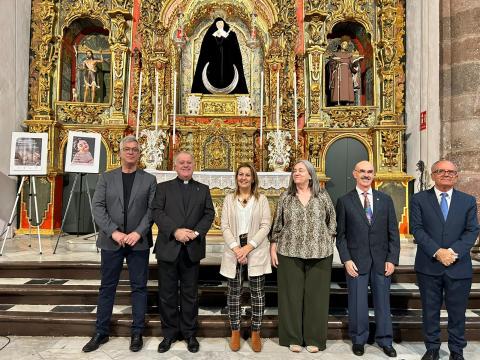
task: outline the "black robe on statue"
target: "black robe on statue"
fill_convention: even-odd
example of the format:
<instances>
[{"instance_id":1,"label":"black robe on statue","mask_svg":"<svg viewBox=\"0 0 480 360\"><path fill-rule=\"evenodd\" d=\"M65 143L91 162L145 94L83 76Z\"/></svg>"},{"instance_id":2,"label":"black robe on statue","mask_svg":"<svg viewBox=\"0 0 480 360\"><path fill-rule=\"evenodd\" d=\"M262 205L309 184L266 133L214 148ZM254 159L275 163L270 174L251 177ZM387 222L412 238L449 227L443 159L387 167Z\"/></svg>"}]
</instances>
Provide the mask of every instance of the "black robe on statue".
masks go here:
<instances>
[{"instance_id":1,"label":"black robe on statue","mask_svg":"<svg viewBox=\"0 0 480 360\"><path fill-rule=\"evenodd\" d=\"M191 92L196 93L210 94L211 92L206 88L202 79L202 73L207 63L209 63L206 73L207 77L209 83L216 88L222 89L228 87L232 82L234 78L234 66L235 64L239 77L238 82L234 89L228 93L233 94L248 94L248 90L243 69L242 57L237 37L234 31L230 30L230 26L221 18L216 18L205 34L196 66ZM224 21L224 26L223 30L229 34L225 37L221 36L217 37L213 35L217 30L216 21Z\"/></svg>"}]
</instances>

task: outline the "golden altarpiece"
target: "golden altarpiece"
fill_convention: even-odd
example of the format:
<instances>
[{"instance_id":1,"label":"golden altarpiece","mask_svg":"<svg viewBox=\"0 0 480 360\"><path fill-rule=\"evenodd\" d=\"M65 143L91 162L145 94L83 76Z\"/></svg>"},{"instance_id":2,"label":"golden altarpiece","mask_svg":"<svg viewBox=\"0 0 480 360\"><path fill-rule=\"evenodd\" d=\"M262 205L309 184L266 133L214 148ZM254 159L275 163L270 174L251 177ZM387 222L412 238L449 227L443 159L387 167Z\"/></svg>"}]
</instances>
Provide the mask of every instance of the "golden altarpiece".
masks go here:
<instances>
[{"instance_id":1,"label":"golden altarpiece","mask_svg":"<svg viewBox=\"0 0 480 360\"><path fill-rule=\"evenodd\" d=\"M408 234L407 183L411 178L404 171L405 0L73 0L32 0L31 59L29 77L29 115L25 123L29 132L49 132L49 157L48 176L41 179L38 191L42 217L41 232L51 235L60 228L62 213L64 153L69 130L101 133L107 170L118 166L118 142L124 135L135 132L137 121L140 130L157 128L166 132L163 149L163 161L156 167L159 173L172 169L172 154L179 149L189 150L195 155L198 171L228 172L244 161L252 162L266 176L273 171L269 157L270 145L268 133L289 132L289 164L300 158L309 159L315 166L322 182L330 182L327 158L332 145L343 139L352 139L358 142L375 166L377 174L375 186L394 197L401 233ZM243 96L227 94L191 94L192 81L202 38L209 24L220 15L237 33L248 91L246 104L238 99ZM23 191L19 233L28 231L28 191ZM216 208L220 210L224 192L232 190L213 186L212 193ZM264 189L273 205L282 188L278 186ZM345 99L339 88L353 80L353 85ZM219 211L211 232L218 235ZM343 69L339 61L345 57L350 64ZM88 73L96 79L93 84L87 80ZM260 79L262 71L264 75L263 92Z\"/></svg>"}]
</instances>

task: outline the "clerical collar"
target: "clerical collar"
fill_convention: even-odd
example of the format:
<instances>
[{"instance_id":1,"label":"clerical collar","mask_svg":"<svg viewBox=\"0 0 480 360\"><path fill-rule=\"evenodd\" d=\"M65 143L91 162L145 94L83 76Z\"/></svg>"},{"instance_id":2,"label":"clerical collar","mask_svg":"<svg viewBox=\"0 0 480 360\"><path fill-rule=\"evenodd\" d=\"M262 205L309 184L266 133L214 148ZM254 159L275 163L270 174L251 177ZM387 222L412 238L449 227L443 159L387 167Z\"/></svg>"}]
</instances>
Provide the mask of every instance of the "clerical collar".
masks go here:
<instances>
[{"instance_id":1,"label":"clerical collar","mask_svg":"<svg viewBox=\"0 0 480 360\"><path fill-rule=\"evenodd\" d=\"M185 185L189 184L189 183L191 180L192 179L188 180L183 180L178 177L176 178L181 184L185 184Z\"/></svg>"}]
</instances>

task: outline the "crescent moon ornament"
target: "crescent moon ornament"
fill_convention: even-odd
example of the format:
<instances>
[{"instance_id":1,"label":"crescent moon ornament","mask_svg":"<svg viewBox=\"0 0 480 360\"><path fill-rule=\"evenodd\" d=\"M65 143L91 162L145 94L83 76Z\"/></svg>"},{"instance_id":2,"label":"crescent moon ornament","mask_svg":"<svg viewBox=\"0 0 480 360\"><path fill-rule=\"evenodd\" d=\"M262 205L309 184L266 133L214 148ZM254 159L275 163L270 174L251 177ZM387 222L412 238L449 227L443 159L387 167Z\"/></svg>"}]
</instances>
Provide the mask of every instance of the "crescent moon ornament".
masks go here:
<instances>
[{"instance_id":1,"label":"crescent moon ornament","mask_svg":"<svg viewBox=\"0 0 480 360\"><path fill-rule=\"evenodd\" d=\"M239 74L237 69L235 65L233 65L234 71L234 77L230 85L226 86L228 87L220 88L214 87L209 81L207 77L207 69L209 65L209 62L207 62L202 72L202 81L205 88L213 94L228 94L232 92L237 86L239 79Z\"/></svg>"}]
</instances>

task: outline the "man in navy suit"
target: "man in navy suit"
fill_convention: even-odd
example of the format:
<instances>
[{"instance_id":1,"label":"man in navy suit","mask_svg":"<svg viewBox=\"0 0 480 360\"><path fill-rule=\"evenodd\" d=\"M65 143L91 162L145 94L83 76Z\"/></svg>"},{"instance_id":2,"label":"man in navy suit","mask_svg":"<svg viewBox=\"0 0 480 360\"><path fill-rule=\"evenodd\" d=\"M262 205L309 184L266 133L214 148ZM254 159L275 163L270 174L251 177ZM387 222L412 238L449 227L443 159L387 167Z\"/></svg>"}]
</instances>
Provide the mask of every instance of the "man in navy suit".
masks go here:
<instances>
[{"instance_id":1,"label":"man in navy suit","mask_svg":"<svg viewBox=\"0 0 480 360\"><path fill-rule=\"evenodd\" d=\"M412 233L418 246L415 261L415 269L421 295L423 314L423 328L426 348L427 350L421 360L439 360L440 336L440 312L443 301L448 312L448 344L451 360L463 360L463 349L467 344L464 337L465 327L465 316L472 280L472 267L470 251L476 240L479 232L476 201L474 197L454 189L458 177L457 168L451 161L441 160L432 164L431 173L435 186L428 190L417 193L412 197L410 205L410 225Z\"/></svg>"},{"instance_id":2,"label":"man in navy suit","mask_svg":"<svg viewBox=\"0 0 480 360\"><path fill-rule=\"evenodd\" d=\"M352 340L352 350L354 354L360 356L364 354L364 346L369 336L368 289L369 282L372 291L376 326L375 338L377 343L388 357L396 357L396 352L392 345L393 335L390 308L389 294L392 275L399 260L400 244L397 220L392 199L386 194L372 189L371 185L374 178L374 167L369 161L363 161L356 164L353 175L357 183L356 188L339 199L336 206L337 222L337 247L341 260L345 267L348 291L349 334Z\"/></svg>"},{"instance_id":3,"label":"man in navy suit","mask_svg":"<svg viewBox=\"0 0 480 360\"><path fill-rule=\"evenodd\" d=\"M158 227L158 233L155 250L158 265L159 283L159 305L164 338L158 347L158 352L162 353L169 350L173 342L182 338L186 339L188 350L193 353L198 352L199 344L196 338L198 311L198 281L200 260L205 257L206 247L206 235L210 228L215 216L211 195L208 186L192 179L195 162L191 153L185 151L181 151L174 156L174 165L178 178L158 184L154 200L152 204L153 218ZM180 282L180 295L178 290Z\"/></svg>"}]
</instances>

